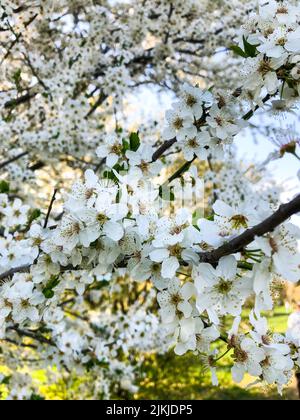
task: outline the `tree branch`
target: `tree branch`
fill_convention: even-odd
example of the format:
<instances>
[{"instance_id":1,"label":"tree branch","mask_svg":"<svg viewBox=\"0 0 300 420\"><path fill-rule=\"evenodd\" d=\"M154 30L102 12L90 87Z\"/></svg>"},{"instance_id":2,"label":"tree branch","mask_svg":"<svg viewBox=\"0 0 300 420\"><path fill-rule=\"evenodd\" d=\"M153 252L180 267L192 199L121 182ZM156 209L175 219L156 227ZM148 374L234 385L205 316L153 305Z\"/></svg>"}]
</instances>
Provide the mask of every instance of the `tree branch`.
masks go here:
<instances>
[{"instance_id":1,"label":"tree branch","mask_svg":"<svg viewBox=\"0 0 300 420\"><path fill-rule=\"evenodd\" d=\"M36 93L28 93L15 99L10 100L8 101L4 104L4 108L8 109L11 108L17 107L17 106L25 103L29 101L36 96Z\"/></svg>"},{"instance_id":2,"label":"tree branch","mask_svg":"<svg viewBox=\"0 0 300 420\"><path fill-rule=\"evenodd\" d=\"M177 140L178 139L174 138L173 139L166 141L159 147L153 155L152 157L152 161L154 162L158 160L165 152L166 151L174 145L177 141Z\"/></svg>"},{"instance_id":3,"label":"tree branch","mask_svg":"<svg viewBox=\"0 0 300 420\"><path fill-rule=\"evenodd\" d=\"M27 330L20 329L20 328L16 326L11 326L13 327L8 327L7 330L13 331L17 333L20 337L25 337L33 339L43 344L47 344L52 346L56 346L54 342L52 340L48 339L38 332L37 331Z\"/></svg>"},{"instance_id":4,"label":"tree branch","mask_svg":"<svg viewBox=\"0 0 300 420\"><path fill-rule=\"evenodd\" d=\"M157 161L161 156L177 142L177 138L173 138L173 139L165 141L156 151L152 156L152 160L153 162ZM260 106L257 105L254 109L247 112L242 118L243 120L247 121L252 118L256 111L260 109ZM237 97L241 95L242 93L242 89L237 89L232 95L232 96ZM272 96L268 94L264 97L262 101L264 104L270 100ZM205 118L203 119L203 123L205 122L208 115L205 115Z\"/></svg>"},{"instance_id":5,"label":"tree branch","mask_svg":"<svg viewBox=\"0 0 300 420\"><path fill-rule=\"evenodd\" d=\"M252 228L247 230L242 234L217 249L210 252L202 253L200 255L201 262L206 262L215 265L222 257L234 254L239 252L254 241L256 237L261 237L270 232L271 232L291 217L291 216L300 212L300 193L297 197L288 203L280 206L278 210L271 216L259 224Z\"/></svg>"},{"instance_id":6,"label":"tree branch","mask_svg":"<svg viewBox=\"0 0 300 420\"><path fill-rule=\"evenodd\" d=\"M54 203L56 199L56 196L58 191L59 190L55 189L53 195L51 199L47 213L44 224L44 229L47 228L49 220L52 210Z\"/></svg>"},{"instance_id":7,"label":"tree branch","mask_svg":"<svg viewBox=\"0 0 300 420\"><path fill-rule=\"evenodd\" d=\"M98 107L102 105L107 98L109 96L107 95L103 92L102 92L99 97L98 99L91 108L90 110L85 117L85 119L89 119L90 116L96 111Z\"/></svg>"},{"instance_id":8,"label":"tree branch","mask_svg":"<svg viewBox=\"0 0 300 420\"><path fill-rule=\"evenodd\" d=\"M13 268L5 272L0 275L0 283L1 285L1 281L5 280L7 278L12 276L17 273L25 273L29 272L31 265L29 264L25 265L24 265Z\"/></svg>"},{"instance_id":9,"label":"tree branch","mask_svg":"<svg viewBox=\"0 0 300 420\"><path fill-rule=\"evenodd\" d=\"M0 169L2 169L12 163L29 154L27 153L29 152L23 152L18 155L13 157L12 158L5 161L1 163L0 164Z\"/></svg>"},{"instance_id":10,"label":"tree branch","mask_svg":"<svg viewBox=\"0 0 300 420\"><path fill-rule=\"evenodd\" d=\"M217 263L222 257L234 254L239 252L254 241L256 237L260 237L273 231L292 216L300 212L300 194L289 203L281 205L277 211L272 215L259 224L252 228L247 230L242 234L213 251L200 253L200 261L210 263L213 265ZM0 275L0 282L16 273L27 273L30 269L31 265L24 265L19 267L13 268L5 272ZM63 271L74 270L73 266L64 267Z\"/></svg>"}]
</instances>

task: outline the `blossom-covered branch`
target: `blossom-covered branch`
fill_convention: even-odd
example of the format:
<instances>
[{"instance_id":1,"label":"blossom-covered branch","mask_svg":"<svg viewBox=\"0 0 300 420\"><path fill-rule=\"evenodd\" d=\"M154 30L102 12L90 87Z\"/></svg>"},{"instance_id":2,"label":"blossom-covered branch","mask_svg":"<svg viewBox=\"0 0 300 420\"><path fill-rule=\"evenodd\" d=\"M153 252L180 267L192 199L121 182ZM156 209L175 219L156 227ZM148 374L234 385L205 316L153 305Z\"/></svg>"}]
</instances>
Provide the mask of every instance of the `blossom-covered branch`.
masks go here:
<instances>
[{"instance_id":1,"label":"blossom-covered branch","mask_svg":"<svg viewBox=\"0 0 300 420\"><path fill-rule=\"evenodd\" d=\"M292 216L300 212L300 195L299 195L288 203L280 206L279 209L265 220L252 228L247 230L240 235L215 250L200 255L201 262L207 262L213 264L217 264L222 257L241 252L246 249L246 247L254 241L256 237L261 237L274 231L278 227Z\"/></svg>"},{"instance_id":2,"label":"blossom-covered branch","mask_svg":"<svg viewBox=\"0 0 300 420\"><path fill-rule=\"evenodd\" d=\"M281 121L279 129L273 116L288 111L292 116L300 101L300 1L246 0L210 2L155 0L135 0L112 5L108 2L37 0L25 6L10 0L2 0L0 6L1 102L0 143L1 164L0 200L0 339L5 349L0 355L0 364L6 366L9 374L0 380L8 396L29 399L39 391L29 373L32 368L46 371L50 383L54 375L88 377L87 391L95 398L107 398L116 392L132 394L137 391L135 379L143 359L153 352L166 353L171 346L178 356L191 351L211 373L213 385L217 385L219 361L230 352L232 377L239 383L247 372L259 382L276 385L280 393L300 364L300 338L289 331L283 335L270 332L265 314L277 304L274 292L283 281L297 283L300 279L299 228L290 221L291 216L300 212L300 194L287 204L281 202L282 188L274 182L267 163L287 155L298 160L299 133ZM236 156L234 143L249 141L244 130L275 137L276 149L263 164L240 161ZM249 123L254 114L272 115L271 122ZM169 111L164 109L165 98L175 98ZM244 307L250 308L248 320L241 322Z\"/></svg>"}]
</instances>

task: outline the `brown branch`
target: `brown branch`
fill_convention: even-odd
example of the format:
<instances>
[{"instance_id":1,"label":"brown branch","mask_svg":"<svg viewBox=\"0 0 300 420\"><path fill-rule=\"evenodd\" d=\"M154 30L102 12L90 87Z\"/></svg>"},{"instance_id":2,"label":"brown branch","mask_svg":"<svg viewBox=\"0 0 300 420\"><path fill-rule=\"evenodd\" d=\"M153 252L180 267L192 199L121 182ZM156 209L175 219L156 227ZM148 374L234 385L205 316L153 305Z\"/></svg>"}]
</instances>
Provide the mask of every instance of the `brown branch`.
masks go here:
<instances>
[{"instance_id":1,"label":"brown branch","mask_svg":"<svg viewBox=\"0 0 300 420\"><path fill-rule=\"evenodd\" d=\"M32 349L37 350L38 347L35 345L29 344L19 343L16 341L9 338L4 338L6 339L0 339L0 341L3 341L16 346L20 346L24 348L28 348Z\"/></svg>"},{"instance_id":2,"label":"brown branch","mask_svg":"<svg viewBox=\"0 0 300 420\"><path fill-rule=\"evenodd\" d=\"M271 232L295 214L300 213L300 194L289 203L281 205L275 213L259 224L252 228L247 230L242 234L218 248L210 252L202 253L200 255L201 262L207 262L213 265L215 265L222 257L234 254L242 251L250 244L254 241L256 237L261 237Z\"/></svg>"},{"instance_id":3,"label":"brown branch","mask_svg":"<svg viewBox=\"0 0 300 420\"><path fill-rule=\"evenodd\" d=\"M11 108L17 107L17 106L27 102L29 101L36 96L36 93L31 93L33 94L28 93L15 99L14 99L8 101L4 104L4 108L8 109Z\"/></svg>"},{"instance_id":4,"label":"brown branch","mask_svg":"<svg viewBox=\"0 0 300 420\"><path fill-rule=\"evenodd\" d=\"M158 160L163 154L177 142L177 140L178 139L174 138L173 139L166 141L159 147L153 155L152 157L152 161L154 162Z\"/></svg>"},{"instance_id":5,"label":"brown branch","mask_svg":"<svg viewBox=\"0 0 300 420\"><path fill-rule=\"evenodd\" d=\"M56 199L56 196L58 191L59 190L55 189L49 205L49 206L45 220L44 225L44 226L42 227L47 228L49 220L52 210L54 203Z\"/></svg>"},{"instance_id":6,"label":"brown branch","mask_svg":"<svg viewBox=\"0 0 300 420\"><path fill-rule=\"evenodd\" d=\"M300 194L289 203L281 205L277 211L272 215L259 224L252 228L247 230L242 234L218 248L210 252L200 253L200 261L215 264L223 257L237 253L241 251L255 240L256 237L260 237L271 232L294 215L300 212ZM0 275L0 281L5 279L16 273L24 272L28 272L30 268L30 265L25 265L23 266L17 267L5 272ZM63 268L62 272L76 269L72 266L68 266Z\"/></svg>"},{"instance_id":7,"label":"brown branch","mask_svg":"<svg viewBox=\"0 0 300 420\"><path fill-rule=\"evenodd\" d=\"M14 47L18 42L22 36L23 35L22 32L15 34L11 27L10 28L10 29L15 36L15 40L13 40L7 51L5 55L2 59L0 64L4 64L2 63L8 58L11 53L11 52ZM27 29L35 20L38 16L38 14L34 14L27 22L24 23L24 28Z\"/></svg>"},{"instance_id":8,"label":"brown branch","mask_svg":"<svg viewBox=\"0 0 300 420\"><path fill-rule=\"evenodd\" d=\"M12 276L17 273L28 273L30 269L31 265L29 264L25 265L24 265L13 268L5 272L0 275L0 283L1 285L1 281L5 280L7 278Z\"/></svg>"},{"instance_id":9,"label":"brown branch","mask_svg":"<svg viewBox=\"0 0 300 420\"><path fill-rule=\"evenodd\" d=\"M11 326L13 327L8 327L7 330L13 331L17 333L20 337L25 337L33 339L43 344L47 344L52 346L56 346L54 342L50 339L48 339L38 332L37 331L27 330L20 329L20 328L16 326Z\"/></svg>"},{"instance_id":10,"label":"brown branch","mask_svg":"<svg viewBox=\"0 0 300 420\"><path fill-rule=\"evenodd\" d=\"M90 110L85 117L85 119L89 119L90 116L96 111L98 107L102 105L107 98L109 96L102 92L99 97L98 99L91 108Z\"/></svg>"},{"instance_id":11,"label":"brown branch","mask_svg":"<svg viewBox=\"0 0 300 420\"><path fill-rule=\"evenodd\" d=\"M29 154L27 153L29 152L23 152L18 155L13 157L12 158L5 161L1 163L0 164L0 169L2 169L12 163Z\"/></svg>"},{"instance_id":12,"label":"brown branch","mask_svg":"<svg viewBox=\"0 0 300 420\"><path fill-rule=\"evenodd\" d=\"M161 156L177 142L177 138L173 138L173 139L165 141L156 151L153 155L152 159L153 162L157 161ZM247 112L242 118L243 120L247 121L252 118L256 111L260 109L260 106L257 105L254 109ZM237 89L233 94L232 96L237 97L241 95L242 93L242 89ZM271 95L268 94L262 101L264 104L267 102L271 99ZM208 115L206 115L205 120L201 121L204 123ZM278 93L276 91L276 94L272 96L274 96Z\"/></svg>"}]
</instances>

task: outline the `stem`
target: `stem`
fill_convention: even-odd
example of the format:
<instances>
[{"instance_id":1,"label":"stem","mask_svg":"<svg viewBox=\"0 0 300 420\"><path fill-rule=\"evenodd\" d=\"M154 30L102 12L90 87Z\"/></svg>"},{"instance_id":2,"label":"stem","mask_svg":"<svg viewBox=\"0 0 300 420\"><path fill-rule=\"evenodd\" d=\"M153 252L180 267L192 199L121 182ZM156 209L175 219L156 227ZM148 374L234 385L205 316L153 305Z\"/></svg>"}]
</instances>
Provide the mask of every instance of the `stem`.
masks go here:
<instances>
[{"instance_id":1,"label":"stem","mask_svg":"<svg viewBox=\"0 0 300 420\"><path fill-rule=\"evenodd\" d=\"M55 189L50 203L46 217L44 224L44 228L48 228L47 227L52 210L53 206L54 203L56 199L56 195L58 191L59 190Z\"/></svg>"},{"instance_id":2,"label":"stem","mask_svg":"<svg viewBox=\"0 0 300 420\"><path fill-rule=\"evenodd\" d=\"M292 154L294 155L296 159L300 161L300 156L295 152Z\"/></svg>"},{"instance_id":3,"label":"stem","mask_svg":"<svg viewBox=\"0 0 300 420\"><path fill-rule=\"evenodd\" d=\"M219 361L227 355L232 349L231 348L229 349L219 357L213 361L215 362L215 363Z\"/></svg>"},{"instance_id":4,"label":"stem","mask_svg":"<svg viewBox=\"0 0 300 420\"><path fill-rule=\"evenodd\" d=\"M23 152L18 155L1 163L0 164L0 169L2 169L12 163L29 154L27 153L29 152Z\"/></svg>"}]
</instances>

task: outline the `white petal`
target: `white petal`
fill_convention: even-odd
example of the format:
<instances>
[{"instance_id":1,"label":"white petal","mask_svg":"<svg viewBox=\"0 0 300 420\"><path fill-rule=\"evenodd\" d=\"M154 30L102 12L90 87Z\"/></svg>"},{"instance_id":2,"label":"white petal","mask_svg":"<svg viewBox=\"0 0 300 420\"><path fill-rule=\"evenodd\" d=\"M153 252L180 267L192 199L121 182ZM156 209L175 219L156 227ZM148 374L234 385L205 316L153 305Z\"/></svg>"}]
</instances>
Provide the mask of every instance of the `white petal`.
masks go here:
<instances>
[{"instance_id":1,"label":"white petal","mask_svg":"<svg viewBox=\"0 0 300 420\"><path fill-rule=\"evenodd\" d=\"M182 297L186 300L188 300L193 296L195 292L195 288L193 284L189 282L187 283L185 283L182 288L180 293Z\"/></svg>"},{"instance_id":2,"label":"white petal","mask_svg":"<svg viewBox=\"0 0 300 420\"><path fill-rule=\"evenodd\" d=\"M173 278L176 274L176 272L180 266L180 265L176 257L170 257L163 261L162 268L162 276L165 278Z\"/></svg>"},{"instance_id":3,"label":"white petal","mask_svg":"<svg viewBox=\"0 0 300 420\"><path fill-rule=\"evenodd\" d=\"M183 343L177 343L177 344L174 349L175 354L179 356L181 356L187 352L187 348L185 344Z\"/></svg>"},{"instance_id":4,"label":"white petal","mask_svg":"<svg viewBox=\"0 0 300 420\"><path fill-rule=\"evenodd\" d=\"M111 168L115 166L117 163L119 159L119 157L115 154L109 154L107 157L106 162L107 166Z\"/></svg>"},{"instance_id":5,"label":"white petal","mask_svg":"<svg viewBox=\"0 0 300 420\"><path fill-rule=\"evenodd\" d=\"M168 258L169 256L169 251L166 249L157 249L153 251L149 254L150 258L153 262L161 262Z\"/></svg>"},{"instance_id":6,"label":"white petal","mask_svg":"<svg viewBox=\"0 0 300 420\"><path fill-rule=\"evenodd\" d=\"M226 217L230 217L234 216L234 212L232 208L224 202L220 200L217 200L213 207L214 212L218 215Z\"/></svg>"},{"instance_id":7,"label":"white petal","mask_svg":"<svg viewBox=\"0 0 300 420\"><path fill-rule=\"evenodd\" d=\"M103 229L103 233L105 234L111 239L116 242L120 240L124 235L124 231L122 226L118 223L110 221L109 221L105 223Z\"/></svg>"},{"instance_id":8,"label":"white petal","mask_svg":"<svg viewBox=\"0 0 300 420\"><path fill-rule=\"evenodd\" d=\"M237 271L237 262L234 256L227 256L220 259L219 264L217 270L218 274L228 280L229 280L233 279L236 275Z\"/></svg>"},{"instance_id":9,"label":"white petal","mask_svg":"<svg viewBox=\"0 0 300 420\"><path fill-rule=\"evenodd\" d=\"M243 366L244 365L237 364L233 366L231 370L233 381L234 379L234 382L238 383L242 382L243 378L244 378L245 370Z\"/></svg>"},{"instance_id":10,"label":"white petal","mask_svg":"<svg viewBox=\"0 0 300 420\"><path fill-rule=\"evenodd\" d=\"M180 302L178 305L178 310L179 310L184 314L185 318L189 318L191 315L193 309L190 303L189 303L185 301L184 302Z\"/></svg>"}]
</instances>

